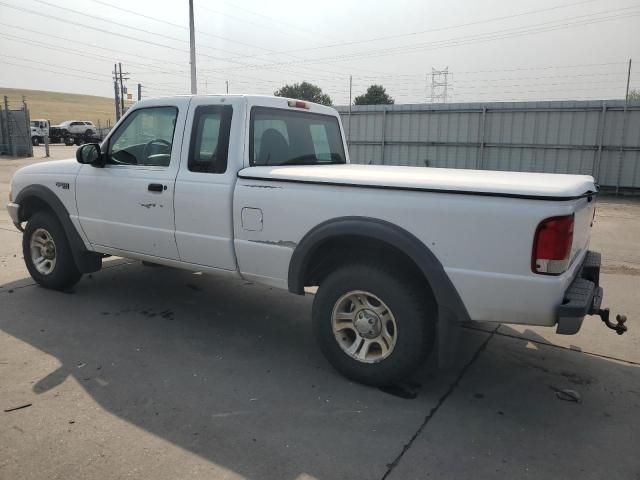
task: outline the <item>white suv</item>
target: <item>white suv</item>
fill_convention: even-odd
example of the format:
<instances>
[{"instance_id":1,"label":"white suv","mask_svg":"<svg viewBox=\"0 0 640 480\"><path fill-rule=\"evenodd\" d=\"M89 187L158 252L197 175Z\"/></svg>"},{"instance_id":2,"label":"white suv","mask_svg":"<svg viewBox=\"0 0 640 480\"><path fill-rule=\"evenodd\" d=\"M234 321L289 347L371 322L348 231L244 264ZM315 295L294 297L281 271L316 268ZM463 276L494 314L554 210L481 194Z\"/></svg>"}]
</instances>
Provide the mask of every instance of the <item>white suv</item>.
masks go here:
<instances>
[{"instance_id":1,"label":"white suv","mask_svg":"<svg viewBox=\"0 0 640 480\"><path fill-rule=\"evenodd\" d=\"M88 121L81 121L73 120L63 122L56 127L61 130L66 132L72 135L93 136L96 132L96 127L92 122Z\"/></svg>"}]
</instances>

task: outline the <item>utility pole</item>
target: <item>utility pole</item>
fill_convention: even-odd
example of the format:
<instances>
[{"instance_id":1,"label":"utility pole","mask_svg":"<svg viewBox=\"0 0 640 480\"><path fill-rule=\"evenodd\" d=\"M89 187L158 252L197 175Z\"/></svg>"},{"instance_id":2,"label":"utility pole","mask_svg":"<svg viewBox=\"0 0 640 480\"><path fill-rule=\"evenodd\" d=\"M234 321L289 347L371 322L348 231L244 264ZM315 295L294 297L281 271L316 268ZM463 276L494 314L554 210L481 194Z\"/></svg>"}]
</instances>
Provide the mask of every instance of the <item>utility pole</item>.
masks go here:
<instances>
[{"instance_id":1,"label":"utility pole","mask_svg":"<svg viewBox=\"0 0 640 480\"><path fill-rule=\"evenodd\" d=\"M124 102L125 89L123 81L125 80L129 80L129 77L123 76L124 75L128 75L129 73L127 72L123 75L122 68L122 64L118 63L119 68L120 90L121 112L123 116L125 112L125 100Z\"/></svg>"},{"instance_id":2,"label":"utility pole","mask_svg":"<svg viewBox=\"0 0 640 480\"><path fill-rule=\"evenodd\" d=\"M229 81L227 81L229 80L225 81L226 85L226 92L228 95L229 91Z\"/></svg>"},{"instance_id":3,"label":"utility pole","mask_svg":"<svg viewBox=\"0 0 640 480\"><path fill-rule=\"evenodd\" d=\"M141 83L138 83L137 86L137 99L139 102L142 98L142 87Z\"/></svg>"},{"instance_id":4,"label":"utility pole","mask_svg":"<svg viewBox=\"0 0 640 480\"><path fill-rule=\"evenodd\" d=\"M190 56L191 78L191 94L197 94L197 86L196 63L195 40L194 10L193 9L193 0L189 0L189 9L190 31Z\"/></svg>"},{"instance_id":5,"label":"utility pole","mask_svg":"<svg viewBox=\"0 0 640 480\"><path fill-rule=\"evenodd\" d=\"M431 95L431 102L434 103L438 101L445 103L447 102L448 84L448 78L449 72L447 66L444 70L436 70L432 67Z\"/></svg>"},{"instance_id":6,"label":"utility pole","mask_svg":"<svg viewBox=\"0 0 640 480\"><path fill-rule=\"evenodd\" d=\"M627 79L626 88L625 101L628 102L629 94L630 80L632 63L632 59L629 59L628 66Z\"/></svg>"},{"instance_id":7,"label":"utility pole","mask_svg":"<svg viewBox=\"0 0 640 480\"><path fill-rule=\"evenodd\" d=\"M119 95L118 79L118 75L117 64L114 64L113 79L114 77L114 96L115 104L116 122L121 118L120 101Z\"/></svg>"}]
</instances>

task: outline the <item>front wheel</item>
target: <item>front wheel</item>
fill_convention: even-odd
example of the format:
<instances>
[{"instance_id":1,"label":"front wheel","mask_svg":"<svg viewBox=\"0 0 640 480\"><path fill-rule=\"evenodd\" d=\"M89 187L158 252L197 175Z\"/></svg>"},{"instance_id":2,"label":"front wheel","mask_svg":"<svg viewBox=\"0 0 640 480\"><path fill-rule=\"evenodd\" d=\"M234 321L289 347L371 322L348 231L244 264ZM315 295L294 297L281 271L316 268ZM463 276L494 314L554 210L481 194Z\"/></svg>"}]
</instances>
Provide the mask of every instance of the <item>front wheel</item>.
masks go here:
<instances>
[{"instance_id":1,"label":"front wheel","mask_svg":"<svg viewBox=\"0 0 640 480\"><path fill-rule=\"evenodd\" d=\"M35 136L33 137L32 138L32 145L34 146L38 146L40 145L40 141L39 137Z\"/></svg>"},{"instance_id":2,"label":"front wheel","mask_svg":"<svg viewBox=\"0 0 640 480\"><path fill-rule=\"evenodd\" d=\"M313 320L315 332L323 352L330 363L345 376L359 382L375 386L386 386L402 380L423 361L433 348L435 333L435 311L428 299L429 292L413 279L384 266L368 265L348 265L329 274L321 284L313 303Z\"/></svg>"},{"instance_id":3,"label":"front wheel","mask_svg":"<svg viewBox=\"0 0 640 480\"><path fill-rule=\"evenodd\" d=\"M39 284L50 289L65 290L76 284L80 279L82 275L76 266L64 229L58 220L52 213L42 211L35 214L29 219L23 235L23 254L26 266L33 279Z\"/></svg>"}]
</instances>

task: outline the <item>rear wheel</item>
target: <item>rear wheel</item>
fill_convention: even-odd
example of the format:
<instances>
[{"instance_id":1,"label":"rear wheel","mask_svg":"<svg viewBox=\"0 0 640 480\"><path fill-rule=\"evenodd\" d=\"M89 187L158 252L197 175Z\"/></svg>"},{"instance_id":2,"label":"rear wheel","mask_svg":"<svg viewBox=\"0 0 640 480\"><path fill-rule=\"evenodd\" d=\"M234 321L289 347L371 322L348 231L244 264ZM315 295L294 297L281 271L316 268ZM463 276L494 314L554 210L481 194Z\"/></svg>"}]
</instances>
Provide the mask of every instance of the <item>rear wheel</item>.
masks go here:
<instances>
[{"instance_id":1,"label":"rear wheel","mask_svg":"<svg viewBox=\"0 0 640 480\"><path fill-rule=\"evenodd\" d=\"M419 283L390 268L373 265L350 265L330 273L321 284L313 303L313 318L314 328L322 350L331 364L344 375L358 382L376 386L390 385L404 378L415 369L433 348L435 332L435 311L428 299L428 292L419 288Z\"/></svg>"},{"instance_id":2,"label":"rear wheel","mask_svg":"<svg viewBox=\"0 0 640 480\"><path fill-rule=\"evenodd\" d=\"M65 290L76 284L80 279L82 275L76 266L71 249L63 228L56 217L51 213L43 211L35 214L29 219L23 235L23 254L26 266L30 274L35 281L44 287L57 290Z\"/></svg>"}]
</instances>

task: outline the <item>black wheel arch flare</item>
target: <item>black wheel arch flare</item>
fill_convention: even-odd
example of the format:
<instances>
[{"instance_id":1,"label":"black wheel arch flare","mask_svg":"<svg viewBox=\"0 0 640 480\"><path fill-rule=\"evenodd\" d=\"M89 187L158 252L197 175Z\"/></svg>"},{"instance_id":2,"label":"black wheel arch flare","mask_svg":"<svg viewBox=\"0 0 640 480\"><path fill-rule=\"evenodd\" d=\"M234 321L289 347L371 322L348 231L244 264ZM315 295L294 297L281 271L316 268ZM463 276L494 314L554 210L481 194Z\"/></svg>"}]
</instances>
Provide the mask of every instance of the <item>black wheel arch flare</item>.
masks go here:
<instances>
[{"instance_id":1,"label":"black wheel arch flare","mask_svg":"<svg viewBox=\"0 0 640 480\"><path fill-rule=\"evenodd\" d=\"M73 254L76 265L82 273L90 273L100 270L102 262L102 256L97 253L89 251L86 247L82 239L71 221L68 211L62 202L52 190L45 186L34 184L24 188L19 192L14 201L20 205L19 216L20 221L25 221L29 219L24 216L28 213L24 210L25 206L31 199L36 198L45 203L56 216L63 228Z\"/></svg>"},{"instance_id":2,"label":"black wheel arch flare","mask_svg":"<svg viewBox=\"0 0 640 480\"><path fill-rule=\"evenodd\" d=\"M427 280L433 292L439 309L444 309L454 314L460 322L470 320L467 309L441 263L432 251L413 234L398 226L383 220L367 217L354 217L337 218L326 221L318 225L308 232L298 244L294 251L289 265L288 276L288 288L290 292L300 295L304 294L304 286L305 276L309 262L316 250L326 241L332 238L347 235L355 235L367 237L384 242L405 253L417 266Z\"/></svg>"}]
</instances>

